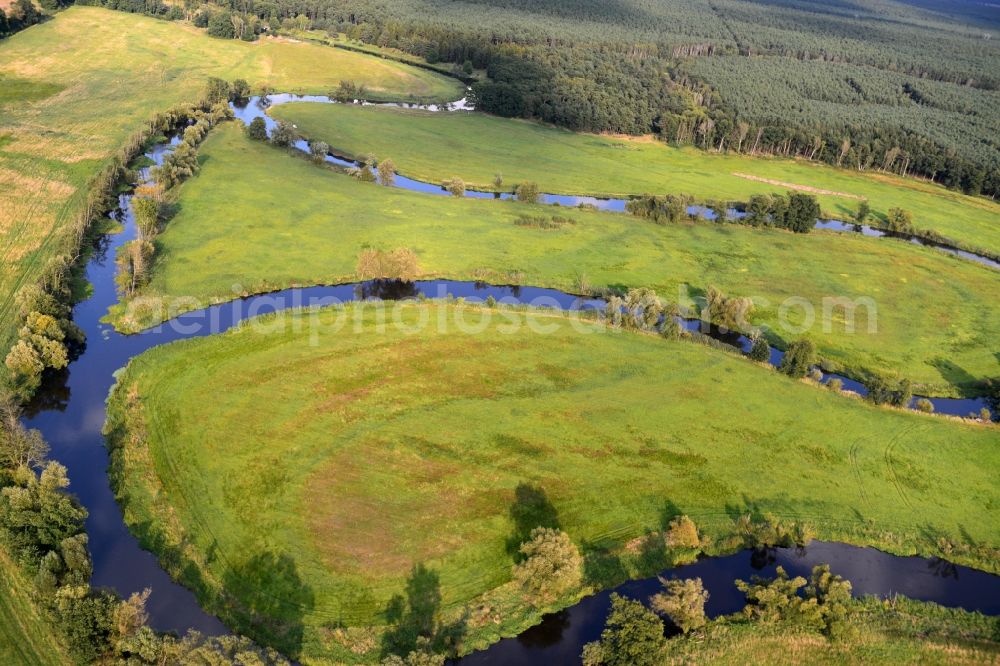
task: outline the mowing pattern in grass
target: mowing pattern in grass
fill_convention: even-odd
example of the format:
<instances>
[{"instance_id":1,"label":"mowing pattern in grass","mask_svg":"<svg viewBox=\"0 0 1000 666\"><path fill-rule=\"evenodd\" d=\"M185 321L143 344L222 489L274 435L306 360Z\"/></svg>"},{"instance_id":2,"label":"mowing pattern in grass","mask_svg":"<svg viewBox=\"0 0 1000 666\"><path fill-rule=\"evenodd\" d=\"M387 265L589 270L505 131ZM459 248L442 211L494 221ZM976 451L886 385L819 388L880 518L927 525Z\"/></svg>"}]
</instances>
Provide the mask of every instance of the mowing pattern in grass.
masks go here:
<instances>
[{"instance_id":1,"label":"mowing pattern in grass","mask_svg":"<svg viewBox=\"0 0 1000 666\"><path fill-rule=\"evenodd\" d=\"M563 208L559 215L576 222L553 230L515 225L519 215L552 215L553 208L516 203L435 197L357 182L246 138L234 123L217 128L200 149L206 165L180 190L180 211L158 239L160 256L148 294L228 300L241 291L257 292L299 284L353 281L358 256L365 247L414 249L425 275L580 289L580 283L653 287L666 298L676 300L680 285L690 284L698 293L714 284L731 295L752 296L757 303L757 322L776 325L779 305L788 297L803 297L817 309L811 332L823 355L850 368L900 373L940 394L1000 373L994 340L1000 328L1000 305L990 295L1000 293L1000 274L932 250L897 242L827 233L801 234L708 224L661 226L627 216ZM877 333L869 333L865 308L858 308L855 334L847 333L843 308L835 308L829 333L822 328L823 297L872 298L877 305ZM803 309L795 306L787 312L790 322L803 323Z\"/></svg>"},{"instance_id":2,"label":"mowing pattern in grass","mask_svg":"<svg viewBox=\"0 0 1000 666\"><path fill-rule=\"evenodd\" d=\"M983 197L969 197L931 183L878 173L864 174L799 160L712 154L694 149L676 149L649 138L631 139L579 134L530 122L505 119L479 114L432 114L418 111L295 103L274 108L271 115L295 122L306 136L324 141L351 155L373 154L392 158L401 174L435 183L456 175L479 188L492 190L495 173L503 174L506 190L522 180L537 180L543 192L610 195L684 193L700 199L748 200L753 193L787 191L787 187L763 185L739 174L800 186L807 191L824 190L845 196L819 195L825 215L849 219L857 209L859 197L869 199L874 212L883 219L888 208L899 207L913 211L916 226L994 252L1000 252L1000 204Z\"/></svg>"},{"instance_id":3,"label":"mowing pattern in grass","mask_svg":"<svg viewBox=\"0 0 1000 666\"><path fill-rule=\"evenodd\" d=\"M552 517L587 551L617 546L660 527L665 512L683 511L716 538L732 531L732 517L752 509L810 521L821 538L872 544L898 552L936 552L939 537L957 545L951 556L989 566L1000 544L1000 501L994 478L1000 458L995 428L876 408L762 369L740 358L693 344L572 323L561 315L429 302L402 304L391 314L369 304L295 315L220 335L155 348L133 360L118 384L109 407L114 482L129 525L210 607L234 626L308 657L339 650L328 630L338 624L382 623L391 595L402 592L412 565L422 563L439 575L444 608L454 608L507 581L518 532L516 488L525 483L552 504ZM517 629L503 616L504 625L468 626L473 636ZM402 323L379 330L380 315ZM222 602L221 586L237 599Z\"/></svg>"},{"instance_id":4,"label":"mowing pattern in grass","mask_svg":"<svg viewBox=\"0 0 1000 666\"><path fill-rule=\"evenodd\" d=\"M386 60L320 46L267 39L254 43L214 39L191 27L92 7L75 7L60 13L56 18L0 42L0 323L0 351L9 349L14 319L12 295L21 285L35 280L56 249L59 229L75 215L85 195L86 184L121 143L155 113L198 98L208 76L238 78L284 90L328 92L343 78L364 82L374 95L397 99L410 98L454 99L462 94L460 84L436 74Z\"/></svg>"},{"instance_id":5,"label":"mowing pattern in grass","mask_svg":"<svg viewBox=\"0 0 1000 666\"><path fill-rule=\"evenodd\" d=\"M0 550L0 663L7 665L26 666L60 666L72 663L54 634L54 628L50 626L30 597L30 592L33 588L31 582L25 579L5 553Z\"/></svg>"}]
</instances>

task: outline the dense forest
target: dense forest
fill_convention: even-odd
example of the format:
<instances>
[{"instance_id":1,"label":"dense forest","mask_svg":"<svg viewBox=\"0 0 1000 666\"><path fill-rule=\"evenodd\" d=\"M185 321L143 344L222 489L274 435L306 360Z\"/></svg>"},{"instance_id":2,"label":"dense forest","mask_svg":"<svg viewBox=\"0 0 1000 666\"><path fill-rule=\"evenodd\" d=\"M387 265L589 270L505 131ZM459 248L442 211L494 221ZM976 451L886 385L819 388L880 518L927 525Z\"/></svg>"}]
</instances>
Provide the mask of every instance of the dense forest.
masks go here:
<instances>
[{"instance_id":1,"label":"dense forest","mask_svg":"<svg viewBox=\"0 0 1000 666\"><path fill-rule=\"evenodd\" d=\"M487 75L473 86L472 96L479 109L500 115L533 118L582 131L659 135L665 141L716 150L799 156L857 169L876 169L927 177L970 193L1000 194L1000 43L991 33L1000 23L992 13L972 4L954 14L943 0L824 2L805 0L615 0L221 0L185 0L184 9L155 0L82 0L116 9L189 19L219 38L251 39L280 30L318 30L379 46L396 48L436 62L454 63L460 71L478 70Z\"/></svg>"}]
</instances>

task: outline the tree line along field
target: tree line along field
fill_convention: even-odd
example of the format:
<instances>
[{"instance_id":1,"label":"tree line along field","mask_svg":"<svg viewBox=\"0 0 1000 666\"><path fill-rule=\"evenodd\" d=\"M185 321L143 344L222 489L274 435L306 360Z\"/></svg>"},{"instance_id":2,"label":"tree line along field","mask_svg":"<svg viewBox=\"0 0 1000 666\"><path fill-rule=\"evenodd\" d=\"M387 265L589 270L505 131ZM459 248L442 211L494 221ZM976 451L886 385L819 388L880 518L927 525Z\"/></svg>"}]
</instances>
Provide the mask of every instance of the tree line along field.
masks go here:
<instances>
[{"instance_id":1,"label":"tree line along field","mask_svg":"<svg viewBox=\"0 0 1000 666\"><path fill-rule=\"evenodd\" d=\"M436 61L485 70L490 77L471 86L478 108L498 115L535 118L575 130L657 135L680 145L721 146L732 152L741 127L748 126L759 152L803 156L833 164L845 139L851 143L850 167L875 163L896 155L893 171L919 174L972 194L1000 192L1000 152L996 142L997 106L988 102L997 89L1000 48L991 37L997 23L979 22L974 13L958 16L938 5L929 10L894 2L785 2L634 0L613 3L552 1L496 4L472 1L406 0L389 5L373 0L323 1L304 9L290 0L250 3L239 9L262 25L306 21L309 27L384 47L395 48ZM852 85L865 93L864 106L840 113L841 107L822 103L831 95L848 96ZM942 100L977 100L974 112L938 103ZM873 97L893 96L889 104L869 96L875 86L890 85ZM819 95L802 81L824 88Z\"/></svg>"},{"instance_id":2,"label":"tree line along field","mask_svg":"<svg viewBox=\"0 0 1000 666\"><path fill-rule=\"evenodd\" d=\"M746 202L753 194L764 192L783 193L795 185L806 191L839 193L817 195L826 216L852 219L862 198L868 200L875 215L884 221L887 209L902 208L913 211L916 228L934 230L944 236L995 253L1000 252L1000 204L984 197L970 197L929 182L879 172L861 173L798 160L714 154L690 148L675 148L653 139L579 134L540 124L469 113L442 114L410 110L292 102L272 108L271 116L295 124L304 136L329 143L340 155L391 158L401 175L437 183L458 175L476 189L493 190L496 173L503 176L505 191L522 181L536 181L543 192L605 196L683 193L702 201L717 199ZM789 184L783 186L763 184L745 176L761 178Z\"/></svg>"},{"instance_id":3,"label":"tree line along field","mask_svg":"<svg viewBox=\"0 0 1000 666\"><path fill-rule=\"evenodd\" d=\"M757 302L753 323L775 326L780 303L788 297L802 297L813 303L820 317L823 297L873 298L877 305L877 332L869 333L866 309L857 309L855 333L846 333L844 311L837 309L829 331L823 332L820 318L809 332L825 358L857 371L867 370L907 377L931 394L954 394L1000 372L990 332L1000 329L1000 312L990 295L1000 290L1000 275L981 266L906 243L829 233L793 234L783 231L706 223L661 226L627 215L508 202L438 197L356 181L245 137L237 123L227 123L214 130L200 149L204 168L177 191L180 211L157 238L157 257L148 285L129 310L118 306L111 318L120 329L136 330L161 320L159 298L193 297L204 302L229 300L239 293L258 293L300 284L331 284L355 280L358 260L362 250L408 248L418 255L418 275L556 287L570 291L615 285L652 287L667 300L677 301L678 289L687 284L699 296L712 284L732 296L750 296ZM556 214L573 221L554 230L515 225L518 216L550 216ZM792 307L788 320L801 325L804 311Z\"/></svg>"},{"instance_id":4,"label":"tree line along field","mask_svg":"<svg viewBox=\"0 0 1000 666\"><path fill-rule=\"evenodd\" d=\"M271 39L252 44L211 38L191 27L140 16L87 7L73 7L46 22L0 42L0 323L0 348L8 349L14 333L13 293L36 280L54 254L68 251L61 235L83 205L88 182L132 133L158 112L198 99L208 77L244 78L254 85L269 85L280 90L325 93L345 78L364 83L374 96L392 99L453 99L462 95L458 82L427 71L342 50Z\"/></svg>"},{"instance_id":5,"label":"tree line along field","mask_svg":"<svg viewBox=\"0 0 1000 666\"><path fill-rule=\"evenodd\" d=\"M664 512L686 513L718 544L734 531L733 519L749 510L809 522L819 538L871 544L893 552L936 552L940 540L976 544L970 558L987 568L1000 539L994 471L999 462L995 431L989 427L873 407L762 369L736 356L694 344L569 321L565 314L431 302L399 304L391 319L373 303L289 314L219 335L154 348L133 360L119 379L108 406L113 481L128 524L211 612L219 612L229 625L308 663L371 660L384 646L382 633L391 599L418 575L439 581L441 624L462 619L460 651L520 630L539 619L509 587L513 544L524 540L519 499L528 496L589 556L611 555L623 577L640 575L643 565L620 547L662 526ZM594 564L587 583L600 588L604 569Z\"/></svg>"},{"instance_id":6,"label":"tree line along field","mask_svg":"<svg viewBox=\"0 0 1000 666\"><path fill-rule=\"evenodd\" d=\"M0 663L22 666L66 666L72 663L48 621L31 597L32 585L4 551L0 551Z\"/></svg>"}]
</instances>

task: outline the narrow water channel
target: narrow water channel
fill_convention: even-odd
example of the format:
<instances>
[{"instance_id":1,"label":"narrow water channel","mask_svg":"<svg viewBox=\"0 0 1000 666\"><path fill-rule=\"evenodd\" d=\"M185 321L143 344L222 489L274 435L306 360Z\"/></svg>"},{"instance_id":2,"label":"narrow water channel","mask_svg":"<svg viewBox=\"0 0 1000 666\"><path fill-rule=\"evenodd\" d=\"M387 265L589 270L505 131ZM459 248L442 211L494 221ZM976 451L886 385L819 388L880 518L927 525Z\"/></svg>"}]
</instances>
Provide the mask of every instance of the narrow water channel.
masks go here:
<instances>
[{"instance_id":1,"label":"narrow water channel","mask_svg":"<svg viewBox=\"0 0 1000 666\"><path fill-rule=\"evenodd\" d=\"M114 373L133 357L159 344L221 332L249 317L294 307L372 298L389 299L448 295L541 305L566 309L604 308L604 302L548 289L489 285L441 280L410 283L378 281L336 286L295 289L247 298L186 314L139 335L123 336L99 320L116 301L114 256L119 246L137 236L127 195L122 195L112 217L122 224L122 232L100 237L85 270L93 293L74 308L74 320L87 335L86 349L67 369L48 378L36 400L25 410L25 426L39 429L51 446L51 457L67 467L73 491L89 512L87 527L94 564L93 585L112 588L124 596L147 587L153 590L147 606L153 628L181 633L191 628L214 635L228 631L221 622L201 609L191 591L172 581L159 565L154 555L142 549L126 527L107 478L108 458L101 431L105 416L105 400L114 382ZM879 594L889 591L991 613L1000 613L996 606L981 606L981 595L1000 600L1000 577L935 561L896 557L871 550L829 544L806 551L855 582L855 592ZM555 636L550 620L541 629L526 631L527 641L536 640L550 648L578 654L576 643L588 634L576 630ZM568 626L589 627L603 621L607 593L588 599L559 617L570 618ZM745 571L745 554L703 561L684 570L684 575L699 575L697 567L718 567L718 579L728 585ZM508 662L522 647L513 646L508 640L471 660L486 658ZM146 156L159 164L177 139L152 148ZM929 584L924 575L927 568L955 572ZM714 599L724 600L727 593L713 582L708 585ZM621 591L642 590L648 580L624 585ZM537 664L548 658L541 654L528 660ZM976 582L970 589L965 582L970 579ZM780 352L773 350L772 359L779 358Z\"/></svg>"},{"instance_id":2,"label":"narrow water channel","mask_svg":"<svg viewBox=\"0 0 1000 666\"><path fill-rule=\"evenodd\" d=\"M837 220L817 220L813 228L846 233L855 233L874 238L891 238L936 249L1000 271L1000 261L911 234L880 229L871 225L850 223ZM246 124L257 118L263 118L269 134L277 124L266 112L271 107L292 102L302 102L335 104L340 103L327 96L280 93L269 95L263 102L260 96L252 96L244 103L230 105L236 117ZM608 198L540 193L539 198L540 203L572 207L587 205L600 210L623 213L629 198ZM406 190L440 196L454 196L440 185L413 179L397 174L392 185ZM363 103L368 106L385 106L418 109L435 112L467 112L473 110L465 98L449 104L431 105L388 103ZM512 192L485 192L465 189L464 196L469 198L508 200L515 198ZM325 159L328 163L347 168L359 167L359 162L330 153ZM688 214L701 216L708 220L715 220L715 214L704 206L694 205L688 208ZM299 139L293 145L297 149L310 154L310 143L304 139ZM730 220L745 217L745 212L730 208L727 213Z\"/></svg>"}]
</instances>

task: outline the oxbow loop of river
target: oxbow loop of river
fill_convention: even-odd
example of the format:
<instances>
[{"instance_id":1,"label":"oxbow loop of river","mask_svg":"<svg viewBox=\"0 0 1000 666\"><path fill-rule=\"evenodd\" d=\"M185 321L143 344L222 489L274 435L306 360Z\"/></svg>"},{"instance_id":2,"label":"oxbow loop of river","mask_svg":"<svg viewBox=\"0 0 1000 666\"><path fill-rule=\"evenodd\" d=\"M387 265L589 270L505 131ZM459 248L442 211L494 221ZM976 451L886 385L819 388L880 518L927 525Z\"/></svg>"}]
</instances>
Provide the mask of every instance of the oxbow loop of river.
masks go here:
<instances>
[{"instance_id":1,"label":"oxbow loop of river","mask_svg":"<svg viewBox=\"0 0 1000 666\"><path fill-rule=\"evenodd\" d=\"M217 322L217 326L161 326L138 335L123 336L99 321L116 301L114 256L122 244L137 237L127 193L111 216L122 224L122 231L98 238L85 272L93 288L90 296L74 307L74 320L87 335L86 349L62 372L48 377L36 400L25 410L25 426L39 429L51 446L51 456L67 467L73 491L89 512L87 527L94 564L92 585L113 588L123 596L148 587L153 590L148 605L151 626L159 630L179 632L195 629L211 635L228 631L217 618L201 610L192 592L171 580L152 554L144 550L126 528L107 478L108 459L102 432L106 398L114 382L115 373L137 355L160 344L228 329L247 317L291 307L301 307L332 296L342 300L453 296L484 300L491 296L502 302L531 303L543 298L550 307L566 309L604 308L605 302L547 289L446 281L407 283L379 281L345 285L296 289L264 296L255 296L180 316L177 323ZM664 574L703 577L712 596L708 610L713 615L735 611L742 602L731 581L748 577L751 572L773 573L774 566L782 563L791 574L804 573L815 563L829 563L833 571L853 581L855 594L898 594L992 614L1000 614L1000 577L937 560L897 557L871 549L818 542L801 551L781 549L754 554L748 551L725 557L711 558ZM576 660L583 643L596 637L607 610L609 592L603 592L549 618L540 626L462 660L472 663L546 662ZM934 400L938 412L965 414L979 408L981 401ZM655 579L627 583L616 590L628 596L643 597L655 586ZM151 149L145 156L159 165L179 139L175 136ZM746 349L749 343L744 336L723 333L710 326L706 333ZM771 362L780 361L781 352L772 348ZM703 325L698 321L687 321L689 329ZM141 172L143 181L149 180L148 169ZM864 389L845 381L845 387Z\"/></svg>"},{"instance_id":2,"label":"oxbow loop of river","mask_svg":"<svg viewBox=\"0 0 1000 666\"><path fill-rule=\"evenodd\" d=\"M869 225L844 222L839 220L817 220L814 228L847 233L858 233L869 237L897 239L934 248L1000 271L1000 263L994 259L914 235L880 229ZM247 125L256 118L263 119L269 135L277 124L266 111L273 106L293 102L305 102L335 104L341 103L327 96L281 93L269 95L265 98L253 96L241 104L229 104L235 116ZM611 212L625 212L628 199L541 193L538 198L541 203L572 207L584 205ZM360 103L371 106L384 106L419 109L434 112L467 112L473 110L465 97L455 102L441 105L428 105L389 103ZM397 174L392 185L404 189L431 195L454 196L440 185L413 179ZM466 189L463 196L471 198L508 200L515 197L511 192L494 193ZM346 168L359 167L359 162L331 153L324 158L326 162ZM688 209L688 213L701 216L708 220L714 220L716 216L713 211L703 206L692 205ZM306 153L311 153L310 142L300 138L293 143L294 147ZM746 212L730 208L727 213L730 220L745 217Z\"/></svg>"}]
</instances>

